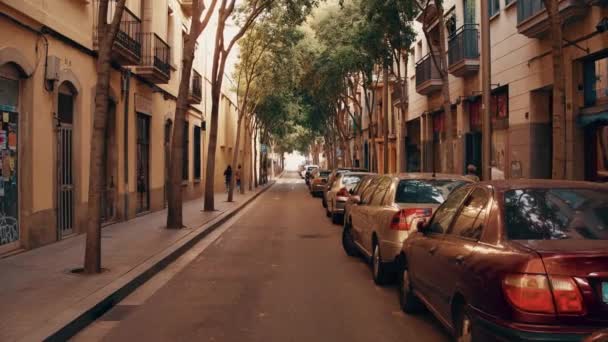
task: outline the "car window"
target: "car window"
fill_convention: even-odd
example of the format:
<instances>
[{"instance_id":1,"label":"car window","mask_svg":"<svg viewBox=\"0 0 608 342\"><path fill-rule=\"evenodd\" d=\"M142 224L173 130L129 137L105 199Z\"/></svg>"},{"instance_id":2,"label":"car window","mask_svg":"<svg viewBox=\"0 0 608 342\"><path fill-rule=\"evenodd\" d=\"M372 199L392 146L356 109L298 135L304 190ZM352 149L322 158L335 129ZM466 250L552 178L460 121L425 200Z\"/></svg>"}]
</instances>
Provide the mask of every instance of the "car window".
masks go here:
<instances>
[{"instance_id":1,"label":"car window","mask_svg":"<svg viewBox=\"0 0 608 342\"><path fill-rule=\"evenodd\" d=\"M381 177L374 177L371 182L366 188L363 192L361 196L362 202L369 205L371 197L374 192L374 191L378 185L379 181L380 181Z\"/></svg>"},{"instance_id":2,"label":"car window","mask_svg":"<svg viewBox=\"0 0 608 342\"><path fill-rule=\"evenodd\" d=\"M608 240L608 191L604 189L550 189L531 188L506 191L504 196L505 226L508 238L512 240L563 240L567 239L580 240Z\"/></svg>"},{"instance_id":3,"label":"car window","mask_svg":"<svg viewBox=\"0 0 608 342\"><path fill-rule=\"evenodd\" d=\"M480 240L487 213L486 207L490 199L490 194L484 189L480 188L476 188L465 200L461 210L455 218L451 228L449 234L471 239Z\"/></svg>"},{"instance_id":4,"label":"car window","mask_svg":"<svg viewBox=\"0 0 608 342\"><path fill-rule=\"evenodd\" d=\"M322 171L321 173L320 171L320 176L323 177L327 177L329 176L331 172L329 171Z\"/></svg>"},{"instance_id":5,"label":"car window","mask_svg":"<svg viewBox=\"0 0 608 342\"><path fill-rule=\"evenodd\" d=\"M429 230L432 232L441 234L446 232L454 216L460 205L464 199L470 188L462 188L457 190L449 196L447 200L438 208L433 217L430 223Z\"/></svg>"},{"instance_id":6,"label":"car window","mask_svg":"<svg viewBox=\"0 0 608 342\"><path fill-rule=\"evenodd\" d=\"M341 184L349 190L355 187L361 181L362 175L358 175L344 174L341 180Z\"/></svg>"},{"instance_id":7,"label":"car window","mask_svg":"<svg viewBox=\"0 0 608 342\"><path fill-rule=\"evenodd\" d=\"M357 195L361 195L364 190L368 187L373 178L374 177L365 177L356 187L353 191L353 193Z\"/></svg>"},{"instance_id":8,"label":"car window","mask_svg":"<svg viewBox=\"0 0 608 342\"><path fill-rule=\"evenodd\" d=\"M395 197L395 202L400 203L413 203L436 204L442 204L451 192L463 185L467 184L467 182L462 180L455 180L443 179L439 180L433 179L405 179L399 181Z\"/></svg>"},{"instance_id":9,"label":"car window","mask_svg":"<svg viewBox=\"0 0 608 342\"><path fill-rule=\"evenodd\" d=\"M375 206L377 205L381 205L384 197L391 184L391 179L387 177L382 177L378 186L374 192L371 199L371 203L370 204Z\"/></svg>"}]
</instances>

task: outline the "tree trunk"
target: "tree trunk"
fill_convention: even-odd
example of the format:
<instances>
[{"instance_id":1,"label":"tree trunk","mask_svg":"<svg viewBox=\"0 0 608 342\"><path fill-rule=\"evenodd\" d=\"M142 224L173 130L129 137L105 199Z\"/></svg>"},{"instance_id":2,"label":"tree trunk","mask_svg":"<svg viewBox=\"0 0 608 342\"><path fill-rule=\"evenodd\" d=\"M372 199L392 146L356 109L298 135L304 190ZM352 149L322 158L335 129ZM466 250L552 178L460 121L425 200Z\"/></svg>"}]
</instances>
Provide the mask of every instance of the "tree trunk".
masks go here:
<instances>
[{"instance_id":1,"label":"tree trunk","mask_svg":"<svg viewBox=\"0 0 608 342\"><path fill-rule=\"evenodd\" d=\"M562 179L566 178L566 136L565 132L566 128L565 111L565 83L564 66L562 22L558 7L558 0L543 0L548 14L550 26L553 72L553 94L552 133L553 138L552 155L552 179Z\"/></svg>"},{"instance_id":2,"label":"tree trunk","mask_svg":"<svg viewBox=\"0 0 608 342\"><path fill-rule=\"evenodd\" d=\"M389 127L389 107L388 94L389 80L388 67L383 65L383 104L382 108L383 112L382 114L384 119L383 122L384 149L383 150L383 173L386 174L390 173L389 166L389 143L388 139Z\"/></svg>"},{"instance_id":3,"label":"tree trunk","mask_svg":"<svg viewBox=\"0 0 608 342\"><path fill-rule=\"evenodd\" d=\"M239 176L242 180L242 170L238 170L238 158L240 141L242 121L243 115L239 113L237 123L237 130L235 142L232 159L232 164L239 173ZM228 195L228 202L233 202L233 193L236 182L236 177L232 177L230 183Z\"/></svg>"},{"instance_id":4,"label":"tree trunk","mask_svg":"<svg viewBox=\"0 0 608 342\"><path fill-rule=\"evenodd\" d=\"M93 128L91 140L89 185L88 194L88 220L84 261L84 272L88 274L101 273L101 205L100 200L103 184L101 180L103 172L103 158L105 147L105 137L108 115L108 109L111 53L124 8L126 0L119 0L116 4L116 11L111 23L106 25L109 0L101 0L99 4L98 23L99 51L97 63L97 82L95 92L95 109L93 119Z\"/></svg>"},{"instance_id":5,"label":"tree trunk","mask_svg":"<svg viewBox=\"0 0 608 342\"><path fill-rule=\"evenodd\" d=\"M188 146L184 146L184 135L189 133L184 131L186 118L186 114L188 109L188 98L190 83L190 79L194 57L194 51L196 40L194 37L188 37L185 42L183 53L181 76L179 87L173 126L173 136L171 142L171 148L169 168L169 188L167 192L167 203L168 207L167 218L167 229L179 229L183 228L183 219L182 208L183 204L182 191L182 187L183 153L184 149L188 150Z\"/></svg>"},{"instance_id":6,"label":"tree trunk","mask_svg":"<svg viewBox=\"0 0 608 342\"><path fill-rule=\"evenodd\" d=\"M258 158L257 145L258 147L257 141L258 135L258 131L257 127L254 127L253 151L253 164L254 162L253 172L254 184L255 188L257 188L259 184L258 173Z\"/></svg>"}]
</instances>

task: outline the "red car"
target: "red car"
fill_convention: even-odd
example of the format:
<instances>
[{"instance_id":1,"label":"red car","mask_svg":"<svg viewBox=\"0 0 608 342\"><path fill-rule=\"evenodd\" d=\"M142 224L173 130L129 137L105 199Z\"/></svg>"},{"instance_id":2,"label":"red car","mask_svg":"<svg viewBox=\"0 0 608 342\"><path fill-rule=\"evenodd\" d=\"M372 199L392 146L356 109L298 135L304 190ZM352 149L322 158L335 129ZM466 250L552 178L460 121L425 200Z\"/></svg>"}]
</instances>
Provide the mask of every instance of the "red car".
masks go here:
<instances>
[{"instance_id":1,"label":"red car","mask_svg":"<svg viewBox=\"0 0 608 342\"><path fill-rule=\"evenodd\" d=\"M435 213L428 223L419 224L417 233L404 241L400 262L400 303L405 313L415 313L423 304L460 340L487 341L579 341L591 334L608 326L608 187L594 183L540 180L484 182L465 186L453 192Z\"/></svg>"}]
</instances>

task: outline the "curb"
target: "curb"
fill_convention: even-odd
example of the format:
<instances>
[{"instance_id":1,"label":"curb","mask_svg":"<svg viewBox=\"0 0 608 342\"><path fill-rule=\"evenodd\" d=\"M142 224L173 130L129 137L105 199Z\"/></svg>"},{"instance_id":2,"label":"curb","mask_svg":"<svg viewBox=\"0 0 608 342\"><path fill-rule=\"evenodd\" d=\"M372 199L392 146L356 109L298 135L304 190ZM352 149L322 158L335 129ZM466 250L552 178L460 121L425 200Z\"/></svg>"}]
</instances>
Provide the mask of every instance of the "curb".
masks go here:
<instances>
[{"instance_id":1,"label":"curb","mask_svg":"<svg viewBox=\"0 0 608 342\"><path fill-rule=\"evenodd\" d=\"M63 311L44 326L21 339L23 341L65 341L75 335L113 307L135 290L187 251L202 239L233 217L259 196L276 184L276 179L267 185L233 210L222 214L210 221L197 228L191 233L185 236L164 250L152 256L106 286L74 306Z\"/></svg>"}]
</instances>

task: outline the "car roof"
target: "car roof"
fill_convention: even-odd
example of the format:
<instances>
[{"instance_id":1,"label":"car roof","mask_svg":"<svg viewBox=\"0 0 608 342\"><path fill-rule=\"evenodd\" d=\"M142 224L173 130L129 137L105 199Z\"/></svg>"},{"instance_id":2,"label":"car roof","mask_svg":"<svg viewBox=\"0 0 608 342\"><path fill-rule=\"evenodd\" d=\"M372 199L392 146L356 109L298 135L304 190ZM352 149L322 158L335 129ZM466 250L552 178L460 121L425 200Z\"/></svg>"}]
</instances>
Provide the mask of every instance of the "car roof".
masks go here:
<instances>
[{"instance_id":1,"label":"car roof","mask_svg":"<svg viewBox=\"0 0 608 342\"><path fill-rule=\"evenodd\" d=\"M566 180L536 179L511 179L507 180L502 180L484 181L477 184L482 185L488 185L499 191L506 191L514 189L529 188L563 188L561 189L570 188L574 188L597 189L608 190L608 184L582 181Z\"/></svg>"},{"instance_id":2,"label":"car roof","mask_svg":"<svg viewBox=\"0 0 608 342\"><path fill-rule=\"evenodd\" d=\"M340 175L349 176L353 175L357 176L361 176L376 175L376 173L366 172L343 172L345 173L340 173Z\"/></svg>"},{"instance_id":3,"label":"car roof","mask_svg":"<svg viewBox=\"0 0 608 342\"><path fill-rule=\"evenodd\" d=\"M462 175L456 174L435 173L417 172L409 173L402 173L394 175L396 177L401 180L416 179L423 179L430 180L434 179L441 180L460 180L468 182L473 182L471 178Z\"/></svg>"},{"instance_id":4,"label":"car roof","mask_svg":"<svg viewBox=\"0 0 608 342\"><path fill-rule=\"evenodd\" d=\"M368 172L368 170L363 168L347 167L339 167L341 168L336 168L336 171L345 171L362 172Z\"/></svg>"}]
</instances>

